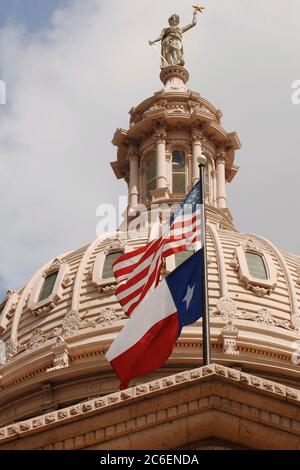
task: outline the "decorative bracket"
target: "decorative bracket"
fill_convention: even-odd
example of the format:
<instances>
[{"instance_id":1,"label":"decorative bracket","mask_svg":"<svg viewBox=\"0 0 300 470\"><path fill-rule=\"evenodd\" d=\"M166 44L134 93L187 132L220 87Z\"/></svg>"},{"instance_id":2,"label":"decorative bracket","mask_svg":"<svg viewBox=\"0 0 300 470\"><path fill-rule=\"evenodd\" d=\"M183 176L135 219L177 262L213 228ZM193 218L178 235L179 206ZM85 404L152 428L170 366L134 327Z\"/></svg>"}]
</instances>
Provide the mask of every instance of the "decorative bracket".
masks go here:
<instances>
[{"instance_id":1,"label":"decorative bracket","mask_svg":"<svg viewBox=\"0 0 300 470\"><path fill-rule=\"evenodd\" d=\"M52 347L53 355L53 365L49 368L47 370L48 373L67 368L67 366L68 368L70 363L69 358L70 347L68 345L60 335L56 340L56 344Z\"/></svg>"},{"instance_id":2,"label":"decorative bracket","mask_svg":"<svg viewBox=\"0 0 300 470\"><path fill-rule=\"evenodd\" d=\"M237 329L237 327L236 329L231 321L221 330L221 335L223 339L223 353L227 355L239 355L239 352L237 348L237 338L239 333Z\"/></svg>"}]
</instances>

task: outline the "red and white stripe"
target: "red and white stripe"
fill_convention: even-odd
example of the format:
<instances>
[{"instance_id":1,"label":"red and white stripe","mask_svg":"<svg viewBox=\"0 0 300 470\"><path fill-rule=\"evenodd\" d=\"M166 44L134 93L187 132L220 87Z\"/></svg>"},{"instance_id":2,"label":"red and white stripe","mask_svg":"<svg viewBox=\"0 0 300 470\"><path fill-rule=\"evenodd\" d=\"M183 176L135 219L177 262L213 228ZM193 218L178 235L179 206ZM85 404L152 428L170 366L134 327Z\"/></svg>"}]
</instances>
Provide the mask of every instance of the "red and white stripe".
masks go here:
<instances>
[{"instance_id":1,"label":"red and white stripe","mask_svg":"<svg viewBox=\"0 0 300 470\"><path fill-rule=\"evenodd\" d=\"M133 313L131 317L110 347L106 354L106 358L112 365L121 381L121 389L127 388L132 378L144 375L160 367L169 357L176 343L178 335L179 324L177 310L176 306L169 288L167 282L163 281L152 294L145 299Z\"/></svg>"},{"instance_id":2,"label":"red and white stripe","mask_svg":"<svg viewBox=\"0 0 300 470\"><path fill-rule=\"evenodd\" d=\"M161 270L163 266L163 260L172 254L187 250L195 243L201 247L202 241L201 219L202 209L196 209L198 210L190 214L183 214L175 219L170 229L165 231L164 235L158 239L152 241L143 247L123 255L114 263L113 268L115 276L119 284L116 291L116 295L125 313L129 316L146 296L150 289L155 287L159 284Z\"/></svg>"}]
</instances>

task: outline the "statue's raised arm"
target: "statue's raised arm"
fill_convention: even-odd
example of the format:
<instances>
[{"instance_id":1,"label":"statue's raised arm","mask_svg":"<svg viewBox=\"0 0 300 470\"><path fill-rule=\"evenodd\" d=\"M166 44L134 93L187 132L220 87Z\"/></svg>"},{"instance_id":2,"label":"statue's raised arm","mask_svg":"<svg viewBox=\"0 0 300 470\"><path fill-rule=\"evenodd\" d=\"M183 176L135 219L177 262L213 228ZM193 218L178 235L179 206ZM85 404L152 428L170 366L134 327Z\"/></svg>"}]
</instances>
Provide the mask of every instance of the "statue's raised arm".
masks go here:
<instances>
[{"instance_id":1,"label":"statue's raised arm","mask_svg":"<svg viewBox=\"0 0 300 470\"><path fill-rule=\"evenodd\" d=\"M197 10L194 9L193 18L192 23L191 23L188 25L182 28L182 33L184 33L191 29L197 25Z\"/></svg>"}]
</instances>

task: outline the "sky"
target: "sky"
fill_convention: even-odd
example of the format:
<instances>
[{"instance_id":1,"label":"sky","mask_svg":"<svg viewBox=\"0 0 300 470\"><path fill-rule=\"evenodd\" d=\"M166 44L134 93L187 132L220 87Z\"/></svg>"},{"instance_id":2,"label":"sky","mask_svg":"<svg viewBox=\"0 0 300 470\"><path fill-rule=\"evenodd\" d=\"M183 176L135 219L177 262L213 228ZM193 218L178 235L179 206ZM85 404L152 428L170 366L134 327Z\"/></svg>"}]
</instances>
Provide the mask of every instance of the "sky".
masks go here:
<instances>
[{"instance_id":1,"label":"sky","mask_svg":"<svg viewBox=\"0 0 300 470\"><path fill-rule=\"evenodd\" d=\"M128 110L163 87L159 80L159 56L147 42L158 35L172 13L179 13L184 24L190 22L192 14L191 2L187 0L24 0L0 0L0 79L5 81L7 88L7 105L0 105L0 296L9 288L19 289L43 265L52 258L86 244L96 238L97 208L103 202L117 204L119 195L126 195L125 184L116 180L109 163L117 158L111 139L117 127L128 127ZM241 167L238 176L228 187L229 207L239 230L259 234L271 240L281 249L300 254L299 239L300 106L292 103L292 82L300 79L299 51L300 33L298 22L300 15L300 0L202 0L207 12L200 17L197 28L184 35L186 64L190 74L189 86L222 110L225 130L238 132L243 146L236 156L236 163Z\"/></svg>"}]
</instances>

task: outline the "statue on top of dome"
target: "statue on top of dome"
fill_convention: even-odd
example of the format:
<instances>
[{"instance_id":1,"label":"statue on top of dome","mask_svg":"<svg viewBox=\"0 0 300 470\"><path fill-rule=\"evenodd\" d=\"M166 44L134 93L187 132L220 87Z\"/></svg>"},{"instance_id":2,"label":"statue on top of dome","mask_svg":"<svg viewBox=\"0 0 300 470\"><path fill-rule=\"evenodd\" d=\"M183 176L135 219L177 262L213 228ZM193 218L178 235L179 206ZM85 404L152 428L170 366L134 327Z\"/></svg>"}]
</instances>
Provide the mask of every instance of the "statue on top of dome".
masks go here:
<instances>
[{"instance_id":1,"label":"statue on top of dome","mask_svg":"<svg viewBox=\"0 0 300 470\"><path fill-rule=\"evenodd\" d=\"M169 19L169 27L163 29L161 34L158 38L148 42L152 46L157 42L161 42L161 68L163 69L167 67L175 65L184 66L185 64L183 46L183 39L182 37L184 33L196 26L197 22L197 16L198 12L202 13L205 8L197 4L196 6L193 6L194 10L192 22L186 26L181 28L179 25L180 19L177 14L173 14Z\"/></svg>"}]
</instances>

